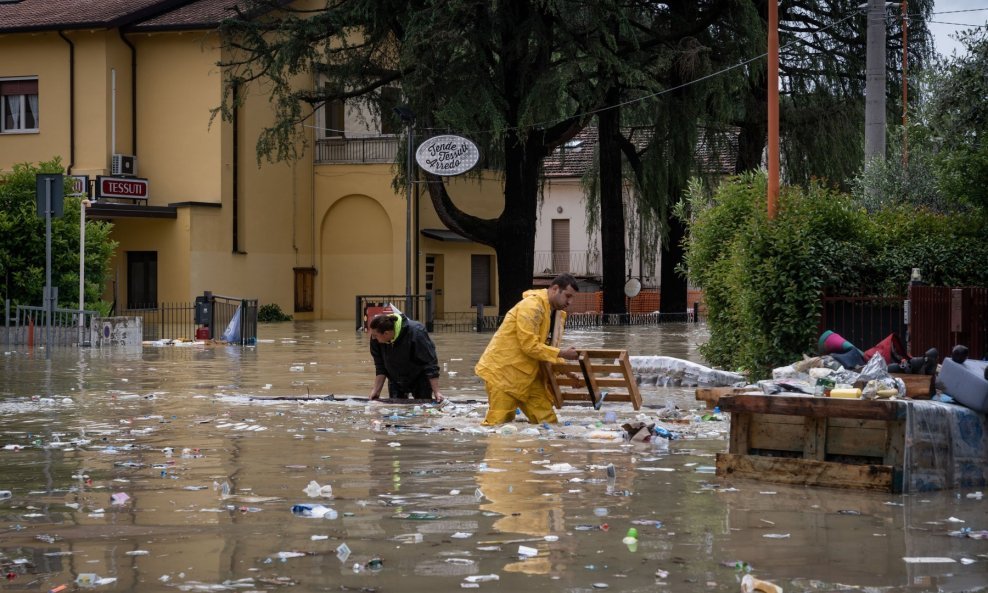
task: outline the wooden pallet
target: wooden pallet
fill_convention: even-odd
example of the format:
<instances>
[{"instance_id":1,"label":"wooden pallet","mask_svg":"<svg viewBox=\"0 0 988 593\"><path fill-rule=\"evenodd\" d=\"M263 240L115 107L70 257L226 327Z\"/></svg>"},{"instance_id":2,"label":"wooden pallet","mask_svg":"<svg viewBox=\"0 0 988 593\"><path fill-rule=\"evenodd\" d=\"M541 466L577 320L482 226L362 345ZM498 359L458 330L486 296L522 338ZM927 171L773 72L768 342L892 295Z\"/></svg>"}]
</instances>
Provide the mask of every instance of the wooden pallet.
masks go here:
<instances>
[{"instance_id":1,"label":"wooden pallet","mask_svg":"<svg viewBox=\"0 0 988 593\"><path fill-rule=\"evenodd\" d=\"M555 407L577 403L590 405L598 410L603 402L631 402L635 410L641 409L642 399L625 350L588 350L579 350L580 360L560 363L542 363L542 367L554 399Z\"/></svg>"},{"instance_id":2,"label":"wooden pallet","mask_svg":"<svg viewBox=\"0 0 988 593\"><path fill-rule=\"evenodd\" d=\"M734 395L720 398L720 408L731 413L730 452L717 454L717 476L747 478L779 483L874 490L896 493L902 492L904 484L904 465L906 402L899 400L856 400L801 396Z\"/></svg>"}]
</instances>

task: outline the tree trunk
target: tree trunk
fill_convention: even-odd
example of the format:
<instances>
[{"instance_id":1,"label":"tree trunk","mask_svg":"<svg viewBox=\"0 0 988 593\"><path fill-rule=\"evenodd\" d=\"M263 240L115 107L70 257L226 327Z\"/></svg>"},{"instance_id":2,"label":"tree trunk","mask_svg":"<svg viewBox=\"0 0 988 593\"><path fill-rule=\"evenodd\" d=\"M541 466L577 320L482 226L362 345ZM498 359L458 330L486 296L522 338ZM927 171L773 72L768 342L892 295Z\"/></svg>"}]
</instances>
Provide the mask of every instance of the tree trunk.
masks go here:
<instances>
[{"instance_id":1,"label":"tree trunk","mask_svg":"<svg viewBox=\"0 0 988 593\"><path fill-rule=\"evenodd\" d=\"M735 174L760 169L763 158L763 153L767 140L766 124L767 112L763 99L766 95L768 89L764 83L760 83L750 90L745 96L746 107L744 111L745 116L743 121L739 123L740 129L738 141L738 150L735 168Z\"/></svg>"},{"instance_id":2,"label":"tree trunk","mask_svg":"<svg viewBox=\"0 0 988 593\"><path fill-rule=\"evenodd\" d=\"M668 220L668 242L661 255L661 265L660 276L661 296L660 309L661 313L682 313L687 311L687 280L677 272L676 268L683 260L682 240L685 235L685 229L683 224L678 218L670 216Z\"/></svg>"},{"instance_id":3,"label":"tree trunk","mask_svg":"<svg viewBox=\"0 0 988 593\"><path fill-rule=\"evenodd\" d=\"M505 207L496 224L497 230L493 245L497 254L499 314L504 315L520 300L524 291L531 288L534 268L534 256L539 184L539 168L546 151L539 134L530 134L524 141L511 134L511 142L506 143L504 156L505 160L504 184Z\"/></svg>"},{"instance_id":4,"label":"tree trunk","mask_svg":"<svg viewBox=\"0 0 988 593\"><path fill-rule=\"evenodd\" d=\"M622 190L623 182L621 150L619 139L620 131L620 108L610 108L598 113L600 205L600 224L602 249L603 309L605 314L623 314L627 312L624 292L626 255L626 233ZM617 92L611 92L615 100L607 104L616 104Z\"/></svg>"}]
</instances>

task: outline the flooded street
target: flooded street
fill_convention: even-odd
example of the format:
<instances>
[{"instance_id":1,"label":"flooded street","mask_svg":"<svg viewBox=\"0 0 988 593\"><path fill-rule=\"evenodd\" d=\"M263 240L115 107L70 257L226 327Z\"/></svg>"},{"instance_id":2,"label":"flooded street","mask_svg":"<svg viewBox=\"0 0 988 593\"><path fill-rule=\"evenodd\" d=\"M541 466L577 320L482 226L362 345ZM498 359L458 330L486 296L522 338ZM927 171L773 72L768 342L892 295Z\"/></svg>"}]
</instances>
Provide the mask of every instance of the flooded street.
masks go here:
<instances>
[{"instance_id":1,"label":"flooded street","mask_svg":"<svg viewBox=\"0 0 988 593\"><path fill-rule=\"evenodd\" d=\"M643 387L644 408L606 402L602 410L566 406L552 430L515 423L509 431L480 427L487 397L472 370L491 334L455 333L433 335L443 369L442 392L455 403L441 412L415 406L366 403L374 376L366 336L345 322L262 324L256 347L148 346L135 350L60 349L46 362L43 351L9 350L0 359L0 558L4 570L1 591L446 591L467 588L508 591L594 591L738 592L745 572L791 591L982 591L988 589L988 539L948 536L948 531L988 531L988 507L976 491L891 495L719 479L713 474L714 454L727 450L727 420L700 420L703 413L690 388ZM702 325L672 324L568 331L563 343L577 347L627 349L631 355L666 355L704 363L696 348L707 337ZM657 421L689 438L632 445L614 437L621 423L640 419L655 422L664 406L688 410L682 423ZM320 519L292 513L295 505L322 505L333 510ZM637 529L637 542L622 543L631 528ZM320 496L318 486L329 485L333 497Z\"/></svg>"}]
</instances>

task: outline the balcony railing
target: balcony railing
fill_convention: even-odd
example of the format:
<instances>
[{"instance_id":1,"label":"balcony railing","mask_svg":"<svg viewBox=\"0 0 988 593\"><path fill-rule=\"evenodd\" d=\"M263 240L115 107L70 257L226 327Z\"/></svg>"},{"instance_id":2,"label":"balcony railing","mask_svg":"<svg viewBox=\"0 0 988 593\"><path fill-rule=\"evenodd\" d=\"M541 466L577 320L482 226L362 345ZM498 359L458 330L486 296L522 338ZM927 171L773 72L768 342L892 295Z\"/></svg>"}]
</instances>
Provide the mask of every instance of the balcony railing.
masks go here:
<instances>
[{"instance_id":1,"label":"balcony railing","mask_svg":"<svg viewBox=\"0 0 988 593\"><path fill-rule=\"evenodd\" d=\"M554 276L565 272L579 276L601 276L601 265L598 253L590 251L567 251L563 252L541 251L536 251L534 255L534 276Z\"/></svg>"},{"instance_id":2,"label":"balcony railing","mask_svg":"<svg viewBox=\"0 0 988 593\"><path fill-rule=\"evenodd\" d=\"M398 136L375 136L371 137L349 138L344 137L321 139L316 141L315 163L329 164L334 163L391 163L395 161L398 145Z\"/></svg>"}]
</instances>

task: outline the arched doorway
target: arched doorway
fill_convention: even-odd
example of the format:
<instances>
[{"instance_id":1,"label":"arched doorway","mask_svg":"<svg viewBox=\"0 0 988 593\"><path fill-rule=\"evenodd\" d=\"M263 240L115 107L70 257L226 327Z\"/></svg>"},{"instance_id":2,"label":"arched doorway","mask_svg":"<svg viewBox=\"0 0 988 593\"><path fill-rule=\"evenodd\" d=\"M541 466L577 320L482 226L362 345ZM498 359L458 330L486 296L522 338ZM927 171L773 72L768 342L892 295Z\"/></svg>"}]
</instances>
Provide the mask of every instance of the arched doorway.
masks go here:
<instances>
[{"instance_id":1,"label":"arched doorway","mask_svg":"<svg viewBox=\"0 0 988 593\"><path fill-rule=\"evenodd\" d=\"M393 230L391 222L384 208L375 199L361 195L349 195L335 202L324 218L321 233L321 252L320 281L323 309L322 317L329 319L353 319L355 296L359 294L390 294L393 290Z\"/></svg>"}]
</instances>

